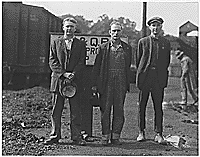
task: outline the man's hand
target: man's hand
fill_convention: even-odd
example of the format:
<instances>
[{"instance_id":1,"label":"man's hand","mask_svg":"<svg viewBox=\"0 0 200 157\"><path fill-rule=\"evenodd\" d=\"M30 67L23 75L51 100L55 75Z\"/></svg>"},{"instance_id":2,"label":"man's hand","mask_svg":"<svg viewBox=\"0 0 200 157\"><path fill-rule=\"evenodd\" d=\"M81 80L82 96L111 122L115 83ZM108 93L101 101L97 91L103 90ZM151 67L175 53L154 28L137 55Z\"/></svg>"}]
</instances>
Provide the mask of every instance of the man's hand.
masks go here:
<instances>
[{"instance_id":1,"label":"man's hand","mask_svg":"<svg viewBox=\"0 0 200 157\"><path fill-rule=\"evenodd\" d=\"M95 86L93 86L92 89L92 91L96 92L97 91L97 87Z\"/></svg>"},{"instance_id":2,"label":"man's hand","mask_svg":"<svg viewBox=\"0 0 200 157\"><path fill-rule=\"evenodd\" d=\"M73 73L67 72L63 74L63 76L71 80L74 76L76 74Z\"/></svg>"}]
</instances>

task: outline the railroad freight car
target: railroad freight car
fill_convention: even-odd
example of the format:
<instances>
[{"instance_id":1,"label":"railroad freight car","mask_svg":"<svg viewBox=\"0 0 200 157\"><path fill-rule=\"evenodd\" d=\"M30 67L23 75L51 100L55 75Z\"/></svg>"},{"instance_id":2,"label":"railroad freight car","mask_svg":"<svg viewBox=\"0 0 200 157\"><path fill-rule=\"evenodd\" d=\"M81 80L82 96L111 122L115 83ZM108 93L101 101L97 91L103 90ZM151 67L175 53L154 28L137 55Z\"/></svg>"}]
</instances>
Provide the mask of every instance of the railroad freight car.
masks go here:
<instances>
[{"instance_id":1,"label":"railroad freight car","mask_svg":"<svg viewBox=\"0 0 200 157\"><path fill-rule=\"evenodd\" d=\"M49 32L62 32L62 28L61 24L62 20L51 13L42 7L33 6L24 4L20 2L3 2L2 10L3 14L2 24L3 54L2 52L3 61L3 85L17 85L23 88L22 84L23 85L28 86L26 85L36 84L43 78L48 77L50 70L48 64L48 59L50 43L50 37Z\"/></svg>"}]
</instances>

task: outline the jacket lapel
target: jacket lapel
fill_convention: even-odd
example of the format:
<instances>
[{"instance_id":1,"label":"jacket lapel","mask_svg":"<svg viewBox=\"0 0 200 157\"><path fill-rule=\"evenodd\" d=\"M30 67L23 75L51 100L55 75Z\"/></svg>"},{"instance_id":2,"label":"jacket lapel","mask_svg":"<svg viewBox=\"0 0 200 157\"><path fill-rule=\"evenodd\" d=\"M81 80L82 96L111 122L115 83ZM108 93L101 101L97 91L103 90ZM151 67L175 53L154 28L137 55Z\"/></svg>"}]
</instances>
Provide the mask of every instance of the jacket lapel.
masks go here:
<instances>
[{"instance_id":1,"label":"jacket lapel","mask_svg":"<svg viewBox=\"0 0 200 157\"><path fill-rule=\"evenodd\" d=\"M149 35L147 38L147 41L149 45L149 54L148 63L147 64L149 65L151 60L152 54L152 39Z\"/></svg>"},{"instance_id":2,"label":"jacket lapel","mask_svg":"<svg viewBox=\"0 0 200 157\"><path fill-rule=\"evenodd\" d=\"M109 41L106 46L107 54L110 50L111 41Z\"/></svg>"},{"instance_id":3,"label":"jacket lapel","mask_svg":"<svg viewBox=\"0 0 200 157\"><path fill-rule=\"evenodd\" d=\"M59 54L61 57L60 56L61 60L61 62L64 66L65 65L65 61L66 57L65 58L66 54L67 54L65 41L63 37L62 36L59 42L60 46L59 47Z\"/></svg>"},{"instance_id":4,"label":"jacket lapel","mask_svg":"<svg viewBox=\"0 0 200 157\"><path fill-rule=\"evenodd\" d=\"M109 41L105 46L105 50L103 54L103 58L106 62L106 59L108 63L108 57L110 53L110 49L111 41ZM107 66L107 65L106 64L106 66Z\"/></svg>"},{"instance_id":5,"label":"jacket lapel","mask_svg":"<svg viewBox=\"0 0 200 157\"><path fill-rule=\"evenodd\" d=\"M163 41L163 37L160 37L159 39L160 43L159 41L159 47L158 56L158 58L160 54L161 56L160 52L161 54L165 48L165 42Z\"/></svg>"},{"instance_id":6,"label":"jacket lapel","mask_svg":"<svg viewBox=\"0 0 200 157\"><path fill-rule=\"evenodd\" d=\"M70 51L71 55L72 58L72 54L73 56L75 52L76 54L76 50L78 47L78 43L77 38L74 38L71 46L71 53Z\"/></svg>"},{"instance_id":7,"label":"jacket lapel","mask_svg":"<svg viewBox=\"0 0 200 157\"><path fill-rule=\"evenodd\" d=\"M152 44L152 39L149 35L148 39L149 41L149 54L150 52L149 56L151 57L152 53L152 49L153 47L152 46L153 42Z\"/></svg>"},{"instance_id":8,"label":"jacket lapel","mask_svg":"<svg viewBox=\"0 0 200 157\"><path fill-rule=\"evenodd\" d=\"M122 41L121 42L123 50L127 56L127 52L129 48L130 47L127 47L125 43Z\"/></svg>"},{"instance_id":9,"label":"jacket lapel","mask_svg":"<svg viewBox=\"0 0 200 157\"><path fill-rule=\"evenodd\" d=\"M66 46L66 44L64 38L62 37L59 42L60 46L59 53L61 56L61 61L64 66L66 66L68 61L67 62L68 57L67 59L67 53L68 53L66 49L67 49ZM77 40L75 37L74 39L71 46L70 58L75 55L73 54L76 53L76 50L78 46L77 47L78 42L77 44ZM68 67L64 67L65 69Z\"/></svg>"}]
</instances>

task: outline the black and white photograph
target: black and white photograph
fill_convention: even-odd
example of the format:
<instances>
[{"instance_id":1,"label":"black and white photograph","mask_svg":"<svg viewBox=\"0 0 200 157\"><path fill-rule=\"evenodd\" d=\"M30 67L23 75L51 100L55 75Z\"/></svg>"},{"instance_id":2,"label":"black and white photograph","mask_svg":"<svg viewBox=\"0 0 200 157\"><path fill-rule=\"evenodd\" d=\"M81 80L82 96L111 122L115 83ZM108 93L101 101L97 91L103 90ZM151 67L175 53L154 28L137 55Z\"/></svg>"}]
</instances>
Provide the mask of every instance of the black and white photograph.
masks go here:
<instances>
[{"instance_id":1,"label":"black and white photograph","mask_svg":"<svg viewBox=\"0 0 200 157\"><path fill-rule=\"evenodd\" d=\"M199 117L199 96L198 92L199 76L198 72L199 60L199 4L198 0L186 1L157 1L151 0L147 1L131 0L96 0L52 1L32 0L14 1L2 1L2 81L1 136L2 156L199 156L199 127L198 123Z\"/></svg>"}]
</instances>

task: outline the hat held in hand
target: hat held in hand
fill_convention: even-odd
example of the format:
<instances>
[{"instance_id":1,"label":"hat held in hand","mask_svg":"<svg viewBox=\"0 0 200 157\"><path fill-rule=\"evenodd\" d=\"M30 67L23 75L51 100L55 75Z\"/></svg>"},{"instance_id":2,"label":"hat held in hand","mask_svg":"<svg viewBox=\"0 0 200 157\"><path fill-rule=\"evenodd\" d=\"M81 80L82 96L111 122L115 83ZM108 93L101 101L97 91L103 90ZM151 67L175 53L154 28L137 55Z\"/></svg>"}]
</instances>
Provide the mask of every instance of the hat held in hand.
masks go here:
<instances>
[{"instance_id":1,"label":"hat held in hand","mask_svg":"<svg viewBox=\"0 0 200 157\"><path fill-rule=\"evenodd\" d=\"M77 88L76 84L69 80L69 79L65 79L60 82L59 91L62 97L67 98L71 98L76 94Z\"/></svg>"}]
</instances>

